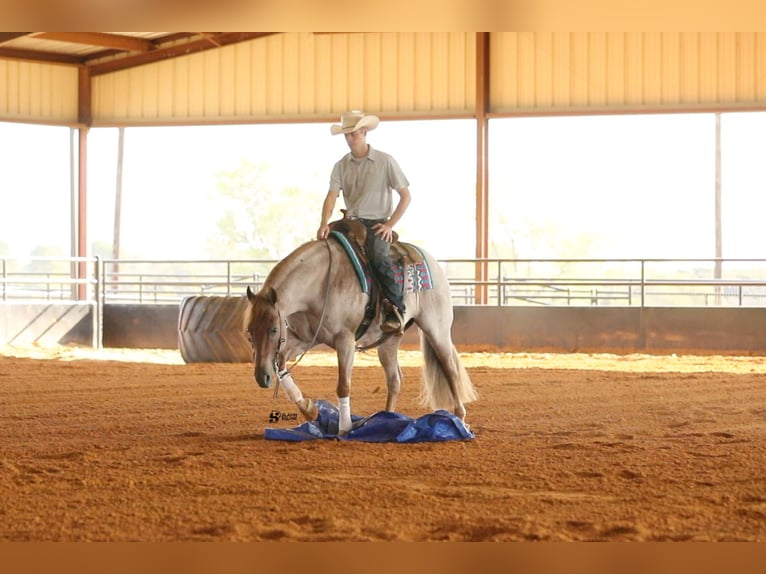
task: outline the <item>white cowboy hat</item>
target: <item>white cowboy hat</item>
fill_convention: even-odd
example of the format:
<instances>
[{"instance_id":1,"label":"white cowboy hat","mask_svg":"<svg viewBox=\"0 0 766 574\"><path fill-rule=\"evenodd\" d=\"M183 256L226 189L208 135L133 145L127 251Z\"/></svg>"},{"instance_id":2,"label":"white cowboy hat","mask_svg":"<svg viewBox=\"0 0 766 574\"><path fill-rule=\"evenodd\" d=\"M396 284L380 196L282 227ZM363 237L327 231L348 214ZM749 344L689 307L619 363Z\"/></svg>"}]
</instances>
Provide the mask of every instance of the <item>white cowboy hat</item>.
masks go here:
<instances>
[{"instance_id":1,"label":"white cowboy hat","mask_svg":"<svg viewBox=\"0 0 766 574\"><path fill-rule=\"evenodd\" d=\"M378 126L380 119L374 115L365 115L362 111L356 110L345 112L341 115L341 123L332 125L331 130L332 135L337 135L341 133L347 134L364 127L369 131L374 129Z\"/></svg>"}]
</instances>

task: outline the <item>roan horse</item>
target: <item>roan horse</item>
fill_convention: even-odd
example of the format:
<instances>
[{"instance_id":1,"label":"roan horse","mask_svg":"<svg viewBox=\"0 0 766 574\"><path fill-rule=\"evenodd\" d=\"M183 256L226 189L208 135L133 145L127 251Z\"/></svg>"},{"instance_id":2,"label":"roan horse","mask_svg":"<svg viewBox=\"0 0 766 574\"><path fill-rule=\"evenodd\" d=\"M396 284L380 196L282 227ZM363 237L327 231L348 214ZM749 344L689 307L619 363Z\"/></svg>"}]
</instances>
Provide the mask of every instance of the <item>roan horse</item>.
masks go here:
<instances>
[{"instance_id":1,"label":"roan horse","mask_svg":"<svg viewBox=\"0 0 766 574\"><path fill-rule=\"evenodd\" d=\"M276 381L307 420L313 420L318 412L311 399L303 398L286 365L319 343L336 350L338 367L337 393L339 410L339 434L344 435L351 430L350 389L355 350L375 347L386 378L388 392L385 410L394 412L402 380L402 371L398 362L399 336L382 334L379 317L369 320L371 295L361 288L360 273L336 234L329 238L304 243L283 259L272 269L257 294L247 287L248 303L244 319L245 330L252 349L255 380L261 388L270 388ZM424 360L420 396L422 404L431 408L449 410L465 421L465 404L476 399L477 394L453 344L451 334L453 314L447 278L433 257L418 248L430 273L431 288L420 291L405 289L405 323L408 327L413 323L419 327L420 345ZM365 329L359 329L364 322L369 323Z\"/></svg>"}]
</instances>

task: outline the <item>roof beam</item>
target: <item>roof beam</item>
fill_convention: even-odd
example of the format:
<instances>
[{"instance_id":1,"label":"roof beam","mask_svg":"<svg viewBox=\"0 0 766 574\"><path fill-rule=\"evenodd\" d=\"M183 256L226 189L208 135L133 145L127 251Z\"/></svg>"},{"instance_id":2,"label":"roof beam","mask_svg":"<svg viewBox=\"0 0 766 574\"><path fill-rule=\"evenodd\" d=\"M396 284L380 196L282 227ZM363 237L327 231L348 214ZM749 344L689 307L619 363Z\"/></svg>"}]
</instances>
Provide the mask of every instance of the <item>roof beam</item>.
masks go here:
<instances>
[{"instance_id":1,"label":"roof beam","mask_svg":"<svg viewBox=\"0 0 766 574\"><path fill-rule=\"evenodd\" d=\"M70 64L77 65L82 63L81 58L73 55L42 51L10 48L0 46L0 58L30 61L41 63L51 63Z\"/></svg>"},{"instance_id":2,"label":"roof beam","mask_svg":"<svg viewBox=\"0 0 766 574\"><path fill-rule=\"evenodd\" d=\"M0 32L0 44L11 40L29 35L32 32Z\"/></svg>"},{"instance_id":3,"label":"roof beam","mask_svg":"<svg viewBox=\"0 0 766 574\"><path fill-rule=\"evenodd\" d=\"M214 34L207 34L199 39L163 48L158 47L151 51L115 59L110 61L88 65L92 77L160 61L170 58L187 55L274 34L270 32L225 32Z\"/></svg>"},{"instance_id":4,"label":"roof beam","mask_svg":"<svg viewBox=\"0 0 766 574\"><path fill-rule=\"evenodd\" d=\"M97 32L41 32L35 34L34 37L50 40L94 46L98 46L126 51L137 52L148 52L154 49L154 44L148 39L117 34Z\"/></svg>"}]
</instances>

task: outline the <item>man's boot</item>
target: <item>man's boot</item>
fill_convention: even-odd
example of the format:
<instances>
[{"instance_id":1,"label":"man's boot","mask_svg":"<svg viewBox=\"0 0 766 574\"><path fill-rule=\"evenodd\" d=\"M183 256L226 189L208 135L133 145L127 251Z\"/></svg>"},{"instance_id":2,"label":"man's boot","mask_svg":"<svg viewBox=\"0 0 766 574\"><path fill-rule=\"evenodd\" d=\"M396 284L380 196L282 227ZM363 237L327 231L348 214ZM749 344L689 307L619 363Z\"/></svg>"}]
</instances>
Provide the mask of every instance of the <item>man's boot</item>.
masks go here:
<instances>
[{"instance_id":1,"label":"man's boot","mask_svg":"<svg viewBox=\"0 0 766 574\"><path fill-rule=\"evenodd\" d=\"M404 323L403 318L397 306L386 299L383 302L383 320L380 327L382 332L399 336L403 335L404 331Z\"/></svg>"}]
</instances>

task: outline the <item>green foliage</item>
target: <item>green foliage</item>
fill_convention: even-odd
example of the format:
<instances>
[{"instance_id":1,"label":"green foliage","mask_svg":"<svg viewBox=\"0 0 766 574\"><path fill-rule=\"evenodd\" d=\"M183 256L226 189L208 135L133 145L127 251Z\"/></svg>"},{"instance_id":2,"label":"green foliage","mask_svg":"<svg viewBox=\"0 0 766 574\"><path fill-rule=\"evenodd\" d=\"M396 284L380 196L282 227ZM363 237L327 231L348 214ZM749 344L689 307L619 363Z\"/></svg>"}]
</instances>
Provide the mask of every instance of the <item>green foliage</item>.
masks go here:
<instances>
[{"instance_id":1,"label":"green foliage","mask_svg":"<svg viewBox=\"0 0 766 574\"><path fill-rule=\"evenodd\" d=\"M52 260L48 261L31 260L25 267L25 271L32 273L39 274L66 275L70 272L71 263L63 260L61 261ZM68 256L60 246L41 245L34 248L30 254L33 257L48 258L63 258Z\"/></svg>"},{"instance_id":2,"label":"green foliage","mask_svg":"<svg viewBox=\"0 0 766 574\"><path fill-rule=\"evenodd\" d=\"M607 241L602 233L569 229L561 224L550 220L534 221L523 217L518 223L514 223L502 213L492 222L490 248L493 257L529 259L537 258L578 259L597 257L598 249Z\"/></svg>"},{"instance_id":3,"label":"green foliage","mask_svg":"<svg viewBox=\"0 0 766 574\"><path fill-rule=\"evenodd\" d=\"M284 185L285 176L269 164L251 162L243 159L236 169L226 172L219 172L215 202L219 209L216 226L217 234L209 242L208 248L212 258L239 259L277 259L283 257L300 244L313 238L319 221L322 197L317 195L317 190L310 191L302 187Z\"/></svg>"},{"instance_id":4,"label":"green foliage","mask_svg":"<svg viewBox=\"0 0 766 574\"><path fill-rule=\"evenodd\" d=\"M113 248L112 243L102 240L92 241L91 250L92 256L97 256L103 259L111 259L113 255Z\"/></svg>"}]
</instances>

